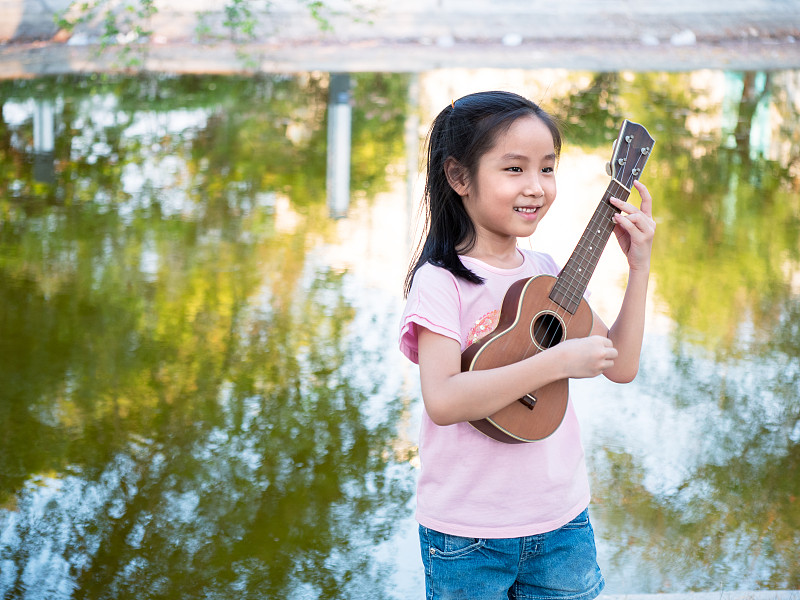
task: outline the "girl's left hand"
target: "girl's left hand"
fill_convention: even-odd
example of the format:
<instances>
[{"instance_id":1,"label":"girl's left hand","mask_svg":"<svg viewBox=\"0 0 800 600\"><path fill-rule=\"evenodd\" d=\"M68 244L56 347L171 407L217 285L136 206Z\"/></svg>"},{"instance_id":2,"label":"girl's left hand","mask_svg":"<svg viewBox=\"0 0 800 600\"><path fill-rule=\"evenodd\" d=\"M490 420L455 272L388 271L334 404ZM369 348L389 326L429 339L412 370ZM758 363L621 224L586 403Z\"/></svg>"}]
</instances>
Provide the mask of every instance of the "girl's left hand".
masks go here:
<instances>
[{"instance_id":1,"label":"girl's left hand","mask_svg":"<svg viewBox=\"0 0 800 600\"><path fill-rule=\"evenodd\" d=\"M641 207L637 209L634 205L615 198L611 198L611 203L623 212L614 216L615 227L614 232L621 248L626 256L631 269L649 269L652 244L656 228L656 224L652 216L652 198L645 185L637 180L633 183L641 198Z\"/></svg>"}]
</instances>

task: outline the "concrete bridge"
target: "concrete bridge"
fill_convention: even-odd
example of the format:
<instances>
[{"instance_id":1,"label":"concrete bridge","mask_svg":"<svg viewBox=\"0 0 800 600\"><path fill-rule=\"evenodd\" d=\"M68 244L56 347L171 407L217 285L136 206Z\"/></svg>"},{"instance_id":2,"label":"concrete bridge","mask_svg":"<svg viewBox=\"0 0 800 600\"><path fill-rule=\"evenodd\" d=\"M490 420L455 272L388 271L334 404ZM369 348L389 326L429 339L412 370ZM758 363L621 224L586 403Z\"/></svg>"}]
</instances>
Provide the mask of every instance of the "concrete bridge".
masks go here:
<instances>
[{"instance_id":1,"label":"concrete bridge","mask_svg":"<svg viewBox=\"0 0 800 600\"><path fill-rule=\"evenodd\" d=\"M274 0L266 11L257 0L251 3L254 21L252 35L239 36L238 44L230 41L233 31L224 27L223 0L159 0L156 13L142 24L151 34L141 40L131 31L121 31L116 42L136 49L147 43L144 68L174 72L228 72L244 70L273 72L326 71L420 71L444 67L546 68L553 67L593 70L692 70L701 68L764 69L800 68L800 0L620 0L615 3L589 0L563 0L546 4L532 0L410 0L389 3L378 0L329 0L316 19L300 0ZM68 32L57 29L53 16L69 8L70 0L0 0L0 78L50 73L115 68L112 60L97 56L94 47L102 38L102 20L98 17ZM244 65L236 58L244 53L255 59ZM128 2L113 0L120 13Z\"/></svg>"}]
</instances>

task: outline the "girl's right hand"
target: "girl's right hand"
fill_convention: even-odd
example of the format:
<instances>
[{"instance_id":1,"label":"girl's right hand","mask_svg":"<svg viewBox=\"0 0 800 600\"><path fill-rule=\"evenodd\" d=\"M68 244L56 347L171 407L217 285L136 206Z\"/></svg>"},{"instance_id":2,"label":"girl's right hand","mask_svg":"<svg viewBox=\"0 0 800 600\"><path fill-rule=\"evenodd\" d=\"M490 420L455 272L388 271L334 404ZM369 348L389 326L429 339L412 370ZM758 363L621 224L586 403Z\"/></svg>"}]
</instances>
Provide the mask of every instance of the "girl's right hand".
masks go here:
<instances>
[{"instance_id":1,"label":"girl's right hand","mask_svg":"<svg viewBox=\"0 0 800 600\"><path fill-rule=\"evenodd\" d=\"M613 366L614 362L618 355L618 351L614 347L612 341L607 337L599 335L594 335L584 338L577 338L566 340L550 349L562 353L563 362L566 372L565 376L569 378L590 378L600 375Z\"/></svg>"}]
</instances>

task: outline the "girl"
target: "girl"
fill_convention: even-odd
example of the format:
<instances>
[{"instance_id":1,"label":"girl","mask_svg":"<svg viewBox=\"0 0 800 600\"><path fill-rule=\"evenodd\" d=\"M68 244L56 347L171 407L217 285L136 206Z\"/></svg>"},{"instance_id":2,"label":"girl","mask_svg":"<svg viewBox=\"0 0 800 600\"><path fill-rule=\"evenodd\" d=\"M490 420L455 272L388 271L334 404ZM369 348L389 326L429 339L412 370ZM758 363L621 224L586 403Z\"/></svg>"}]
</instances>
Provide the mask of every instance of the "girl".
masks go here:
<instances>
[{"instance_id":1,"label":"girl","mask_svg":"<svg viewBox=\"0 0 800 600\"><path fill-rule=\"evenodd\" d=\"M517 238L531 236L556 198L555 170L561 147L561 135L554 119L535 104L513 93L487 92L468 95L452 103L437 116L429 132L427 174L424 201L426 235L411 264L406 281L407 304L401 323L400 348L407 357L419 364L424 410L421 426L417 516L428 599L595 598L605 585L596 560L594 538L588 515L590 493L577 419L570 401L560 428L543 441L524 444L503 444L481 434L467 422L486 418L531 391L559 379L604 376L615 382L630 382L638 372L653 235L652 200L644 185L636 183L642 209L613 198L612 203L621 210L614 231L629 264L629 280L619 315L610 329L596 316L590 337L565 341L520 362L493 369L461 372L461 352L495 327L506 290L517 280L540 274L557 275L559 270L550 255L517 248Z\"/></svg>"}]
</instances>

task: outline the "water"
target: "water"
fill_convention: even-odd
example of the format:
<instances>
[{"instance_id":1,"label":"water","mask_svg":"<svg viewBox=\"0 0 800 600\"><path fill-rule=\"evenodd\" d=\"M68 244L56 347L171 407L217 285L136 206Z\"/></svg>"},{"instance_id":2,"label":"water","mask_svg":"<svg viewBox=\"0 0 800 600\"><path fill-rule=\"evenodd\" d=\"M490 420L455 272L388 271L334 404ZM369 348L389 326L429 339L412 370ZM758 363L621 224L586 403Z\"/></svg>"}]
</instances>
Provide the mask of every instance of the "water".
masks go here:
<instances>
[{"instance_id":1,"label":"water","mask_svg":"<svg viewBox=\"0 0 800 600\"><path fill-rule=\"evenodd\" d=\"M622 117L644 124L658 141L643 177L656 199L657 237L641 375L626 387L597 379L572 384L593 481L593 516L608 593L798 588L800 575L800 231L800 72L593 73L558 71L443 70L432 73L353 75L350 201L346 219L330 219L326 198L328 74L257 77L65 77L0 83L0 382L0 594L7 598L421 598L422 581L413 515L417 425L421 408L415 370L396 350L396 329L421 183L417 175L419 144L433 115L452 98L482 88L510 88L540 101L565 120L567 144L559 166L559 198L530 244L565 262L607 185L604 167ZM612 321L624 290L625 260L612 241L590 283L592 308Z\"/></svg>"}]
</instances>

